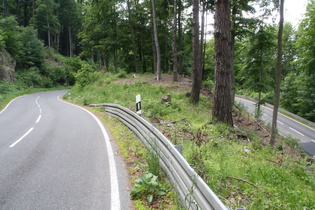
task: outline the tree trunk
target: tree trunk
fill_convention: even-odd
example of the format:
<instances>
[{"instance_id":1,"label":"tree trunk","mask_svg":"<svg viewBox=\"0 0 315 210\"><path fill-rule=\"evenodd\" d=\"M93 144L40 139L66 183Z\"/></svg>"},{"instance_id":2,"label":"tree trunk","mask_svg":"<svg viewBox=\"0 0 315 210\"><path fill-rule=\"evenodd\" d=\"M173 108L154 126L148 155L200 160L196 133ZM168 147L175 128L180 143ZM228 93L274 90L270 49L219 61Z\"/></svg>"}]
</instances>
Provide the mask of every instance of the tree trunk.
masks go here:
<instances>
[{"instance_id":1,"label":"tree trunk","mask_svg":"<svg viewBox=\"0 0 315 210\"><path fill-rule=\"evenodd\" d=\"M133 50L134 64L135 72L138 73L138 70L137 55L135 42L135 38L134 31L132 22L131 13L130 4L130 0L127 0L128 14L129 21L129 25L131 33L131 37L132 41Z\"/></svg>"},{"instance_id":2,"label":"tree trunk","mask_svg":"<svg viewBox=\"0 0 315 210\"><path fill-rule=\"evenodd\" d=\"M235 79L234 62L234 54L235 44L236 32L235 34L236 28L236 20L237 8L236 4L233 4L232 12L232 16L231 27L232 28L231 33L231 42L232 40L231 47L231 53L232 51L231 57L232 55L231 62L231 72L230 76L231 82L231 100L232 106L233 106L235 98Z\"/></svg>"},{"instance_id":3,"label":"tree trunk","mask_svg":"<svg viewBox=\"0 0 315 210\"><path fill-rule=\"evenodd\" d=\"M179 81L178 75L177 58L177 52L176 41L177 23L177 0L174 0L174 6L173 4L174 9L174 13L173 28L173 38L172 42L173 60L173 81Z\"/></svg>"},{"instance_id":4,"label":"tree trunk","mask_svg":"<svg viewBox=\"0 0 315 210\"><path fill-rule=\"evenodd\" d=\"M157 55L155 42L154 35L154 31L153 26L151 32L152 44L152 48L153 62L152 64L154 65L152 67L153 73L157 73Z\"/></svg>"},{"instance_id":5,"label":"tree trunk","mask_svg":"<svg viewBox=\"0 0 315 210\"><path fill-rule=\"evenodd\" d=\"M233 126L231 97L230 90L231 92L230 81L232 52L231 51L231 38L230 29L231 25L229 4L229 0L217 0L215 3L214 29L215 47L215 81L214 94L212 114L213 120L217 122L222 122L227 124Z\"/></svg>"},{"instance_id":6,"label":"tree trunk","mask_svg":"<svg viewBox=\"0 0 315 210\"><path fill-rule=\"evenodd\" d=\"M142 30L140 30L140 53L139 51L140 55L140 59L141 63L142 73L146 72L146 64L144 59L143 44Z\"/></svg>"},{"instance_id":7,"label":"tree trunk","mask_svg":"<svg viewBox=\"0 0 315 210\"><path fill-rule=\"evenodd\" d=\"M160 81L161 77L161 58L159 45L157 29L156 15L156 11L155 0L151 0L152 6L152 10L153 28L154 39L156 51L156 65L157 81Z\"/></svg>"},{"instance_id":8,"label":"tree trunk","mask_svg":"<svg viewBox=\"0 0 315 210\"><path fill-rule=\"evenodd\" d=\"M70 25L68 29L69 43L69 57L72 57L73 56L72 41L72 32L71 27Z\"/></svg>"},{"instance_id":9,"label":"tree trunk","mask_svg":"<svg viewBox=\"0 0 315 210\"><path fill-rule=\"evenodd\" d=\"M205 45L204 41L205 33L204 35L205 31L205 12L206 8L205 5L206 5L204 1L203 0L202 7L201 24L201 39L200 44L201 42L200 47L200 62L201 68L200 66L202 73L204 69L204 45Z\"/></svg>"},{"instance_id":10,"label":"tree trunk","mask_svg":"<svg viewBox=\"0 0 315 210\"><path fill-rule=\"evenodd\" d=\"M284 10L284 0L280 0L280 18L278 36L278 52L277 56L276 75L276 82L275 93L274 106L272 124L272 131L271 135L270 144L273 146L275 143L275 139L277 131L277 120L278 112L280 97L280 90L281 76L281 72L282 52L282 38L283 30L284 14L283 16Z\"/></svg>"},{"instance_id":11,"label":"tree trunk","mask_svg":"<svg viewBox=\"0 0 315 210\"><path fill-rule=\"evenodd\" d=\"M50 26L49 22L47 22L48 32L47 30L48 43L48 47L51 47L51 35L49 27L50 27L49 24Z\"/></svg>"},{"instance_id":12,"label":"tree trunk","mask_svg":"<svg viewBox=\"0 0 315 210\"><path fill-rule=\"evenodd\" d=\"M180 0L178 3L178 50L180 53L178 56L178 70L180 75L183 75L183 57L181 51L182 53L182 31L181 16L182 4Z\"/></svg>"},{"instance_id":13,"label":"tree trunk","mask_svg":"<svg viewBox=\"0 0 315 210\"><path fill-rule=\"evenodd\" d=\"M164 72L167 72L168 74L169 70L169 57L168 53L169 49L168 36L168 24L166 20L165 27L164 41L165 49L164 57L165 59L165 68Z\"/></svg>"},{"instance_id":14,"label":"tree trunk","mask_svg":"<svg viewBox=\"0 0 315 210\"><path fill-rule=\"evenodd\" d=\"M193 81L191 93L191 97L194 104L198 104L199 102L200 92L202 79L202 75L200 61L200 51L199 46L200 48L199 37L199 0L193 0Z\"/></svg>"}]
</instances>

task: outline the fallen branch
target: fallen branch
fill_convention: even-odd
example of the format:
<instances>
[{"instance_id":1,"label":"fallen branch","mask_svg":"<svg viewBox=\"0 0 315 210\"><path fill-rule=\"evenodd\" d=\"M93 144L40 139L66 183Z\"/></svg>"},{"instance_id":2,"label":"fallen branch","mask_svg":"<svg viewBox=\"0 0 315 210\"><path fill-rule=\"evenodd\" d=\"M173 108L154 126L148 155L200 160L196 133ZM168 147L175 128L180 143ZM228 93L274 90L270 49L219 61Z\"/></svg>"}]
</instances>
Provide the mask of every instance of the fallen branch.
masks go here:
<instances>
[{"instance_id":1,"label":"fallen branch","mask_svg":"<svg viewBox=\"0 0 315 210\"><path fill-rule=\"evenodd\" d=\"M175 124L180 121L186 120L186 118L182 118L179 120L175 121L171 121L170 123Z\"/></svg>"},{"instance_id":2,"label":"fallen branch","mask_svg":"<svg viewBox=\"0 0 315 210\"><path fill-rule=\"evenodd\" d=\"M230 176L227 176L227 178L229 178L233 179L247 183L260 190L267 194L269 196L274 196L272 194L264 190L256 185L255 184L243 179Z\"/></svg>"}]
</instances>

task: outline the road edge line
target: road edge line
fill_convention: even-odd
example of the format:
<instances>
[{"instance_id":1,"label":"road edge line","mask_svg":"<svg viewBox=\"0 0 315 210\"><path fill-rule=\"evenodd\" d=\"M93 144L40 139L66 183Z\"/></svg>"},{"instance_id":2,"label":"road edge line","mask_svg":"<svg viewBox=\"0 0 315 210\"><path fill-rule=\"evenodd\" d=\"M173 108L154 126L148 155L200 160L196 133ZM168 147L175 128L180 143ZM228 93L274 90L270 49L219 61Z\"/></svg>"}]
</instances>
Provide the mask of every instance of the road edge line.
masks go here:
<instances>
[{"instance_id":1,"label":"road edge line","mask_svg":"<svg viewBox=\"0 0 315 210\"><path fill-rule=\"evenodd\" d=\"M9 106L9 105L17 99L21 97L22 97L24 96L19 96L15 98L10 101L0 112L1 115Z\"/></svg>"},{"instance_id":2,"label":"road edge line","mask_svg":"<svg viewBox=\"0 0 315 210\"><path fill-rule=\"evenodd\" d=\"M60 96L58 96L58 100L64 103L74 106L83 110L92 116L94 119L98 124L101 129L106 144L108 157L110 171L111 191L111 209L114 210L120 210L120 197L118 179L117 173L115 160L112 146L111 145L109 137L103 124L100 120L100 119L96 117L93 113L86 109L82 107L65 101L60 99Z\"/></svg>"}]
</instances>

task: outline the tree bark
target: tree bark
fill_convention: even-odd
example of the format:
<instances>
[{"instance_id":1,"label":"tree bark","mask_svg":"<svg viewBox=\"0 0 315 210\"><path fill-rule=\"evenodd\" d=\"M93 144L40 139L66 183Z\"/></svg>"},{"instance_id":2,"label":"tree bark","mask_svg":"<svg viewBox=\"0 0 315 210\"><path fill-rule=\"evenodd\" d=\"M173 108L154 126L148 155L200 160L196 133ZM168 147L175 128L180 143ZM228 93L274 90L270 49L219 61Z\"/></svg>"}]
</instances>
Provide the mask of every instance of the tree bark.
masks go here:
<instances>
[{"instance_id":1,"label":"tree bark","mask_svg":"<svg viewBox=\"0 0 315 210\"><path fill-rule=\"evenodd\" d=\"M233 106L235 98L235 78L234 63L234 59L235 55L234 54L235 44L236 32L235 34L236 28L236 20L237 8L236 4L233 4L232 9L231 33L231 42L232 40L231 47L231 57L232 55L231 62L231 72L230 76L231 82L231 100L232 106Z\"/></svg>"},{"instance_id":2,"label":"tree bark","mask_svg":"<svg viewBox=\"0 0 315 210\"><path fill-rule=\"evenodd\" d=\"M69 43L69 57L72 57L73 55L72 40L72 32L71 27L70 25L68 29ZM59 45L59 40L58 42L58 47Z\"/></svg>"},{"instance_id":3,"label":"tree bark","mask_svg":"<svg viewBox=\"0 0 315 210\"><path fill-rule=\"evenodd\" d=\"M205 45L204 41L205 33L204 35L205 31L205 12L206 8L205 5L206 5L204 1L203 0L202 7L201 24L201 39L200 44L201 42L200 47L200 62L201 68L200 66L202 73L204 69L204 45Z\"/></svg>"},{"instance_id":4,"label":"tree bark","mask_svg":"<svg viewBox=\"0 0 315 210\"><path fill-rule=\"evenodd\" d=\"M159 43L158 38L157 28L156 15L156 11L155 0L151 0L152 6L152 10L153 28L154 39L156 51L156 65L157 81L160 81L161 77L161 59Z\"/></svg>"},{"instance_id":5,"label":"tree bark","mask_svg":"<svg viewBox=\"0 0 315 210\"><path fill-rule=\"evenodd\" d=\"M157 55L155 42L154 35L154 31L153 26L151 31L152 45L152 49L153 61L152 65L153 63L152 69L153 73L157 73Z\"/></svg>"},{"instance_id":6,"label":"tree bark","mask_svg":"<svg viewBox=\"0 0 315 210\"><path fill-rule=\"evenodd\" d=\"M199 0L193 0L193 75L193 83L191 93L191 97L194 104L198 104L199 102L200 92L202 79L202 75L200 61L200 51L199 46L200 48L199 37Z\"/></svg>"},{"instance_id":7,"label":"tree bark","mask_svg":"<svg viewBox=\"0 0 315 210\"><path fill-rule=\"evenodd\" d=\"M176 41L177 23L177 0L174 0L174 6L173 4L174 10L173 28L173 38L172 42L173 60L173 81L179 81L178 74L177 51Z\"/></svg>"},{"instance_id":8,"label":"tree bark","mask_svg":"<svg viewBox=\"0 0 315 210\"><path fill-rule=\"evenodd\" d=\"M181 51L182 53L182 28L181 17L182 3L180 0L178 3L178 50L180 53L178 56L178 71L180 75L183 75L183 57Z\"/></svg>"},{"instance_id":9,"label":"tree bark","mask_svg":"<svg viewBox=\"0 0 315 210\"><path fill-rule=\"evenodd\" d=\"M233 126L232 112L231 93L230 81L232 52L231 51L231 37L230 30L231 24L230 15L229 0L217 0L215 3L214 29L215 47L215 82L212 115L214 122L222 122L227 124Z\"/></svg>"},{"instance_id":10,"label":"tree bark","mask_svg":"<svg viewBox=\"0 0 315 210\"><path fill-rule=\"evenodd\" d=\"M277 119L279 106L280 98L280 91L281 77L281 73L282 53L282 36L283 32L284 12L284 0L280 0L280 18L278 36L278 51L277 55L276 74L276 85L275 90L274 107L273 111L272 128L270 143L273 146L275 143L275 139L277 131Z\"/></svg>"},{"instance_id":11,"label":"tree bark","mask_svg":"<svg viewBox=\"0 0 315 210\"><path fill-rule=\"evenodd\" d=\"M128 13L129 23L131 34L131 35L133 50L134 64L135 72L138 73L138 70L137 55L135 42L135 38L134 31L132 21L131 15L130 0L127 0Z\"/></svg>"},{"instance_id":12,"label":"tree bark","mask_svg":"<svg viewBox=\"0 0 315 210\"><path fill-rule=\"evenodd\" d=\"M164 72L167 72L168 74L169 70L169 54L168 56L169 50L168 35L168 22L166 21L165 25L164 40L164 45L165 45L164 49L165 47L164 52L165 68Z\"/></svg>"}]
</instances>

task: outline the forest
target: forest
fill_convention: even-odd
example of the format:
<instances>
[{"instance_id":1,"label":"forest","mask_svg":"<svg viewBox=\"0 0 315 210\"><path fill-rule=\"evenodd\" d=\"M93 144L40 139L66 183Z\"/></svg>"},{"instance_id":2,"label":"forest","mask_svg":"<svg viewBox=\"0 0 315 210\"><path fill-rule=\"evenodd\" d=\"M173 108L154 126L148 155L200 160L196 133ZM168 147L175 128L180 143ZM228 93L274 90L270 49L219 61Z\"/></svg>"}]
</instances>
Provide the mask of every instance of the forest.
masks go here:
<instances>
[{"instance_id":1,"label":"forest","mask_svg":"<svg viewBox=\"0 0 315 210\"><path fill-rule=\"evenodd\" d=\"M208 17L214 15L218 9L214 0L181 0L59 0L2 0L0 11L1 18L0 23L0 95L10 91L15 84L18 88L33 87L52 87L60 85L73 85L77 82L88 83L83 72L103 71L107 72L140 74L149 73L156 74L157 80L162 79L162 74L173 74L174 81L178 80L179 75L193 76L192 100L197 103L201 84L213 90L218 83L215 76L216 63L219 56L216 52L216 31L207 32L212 25L207 23ZM277 48L279 27L277 21L266 21L266 19L278 19L280 8L280 1L276 0L261 1L257 0L229 0L229 7L228 14L229 20L228 30L230 55L223 57L229 59L231 70L230 88L231 92L259 99L259 103L274 103L276 80ZM315 0L310 0L303 19L297 28L284 20L282 40L280 87L280 107L314 122L315 119Z\"/></svg>"}]
</instances>

